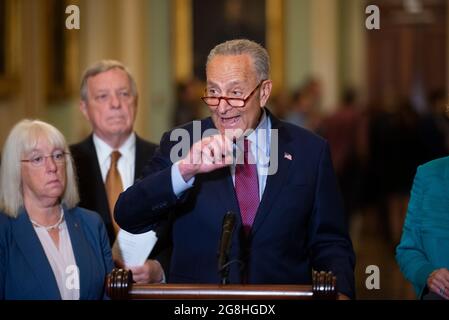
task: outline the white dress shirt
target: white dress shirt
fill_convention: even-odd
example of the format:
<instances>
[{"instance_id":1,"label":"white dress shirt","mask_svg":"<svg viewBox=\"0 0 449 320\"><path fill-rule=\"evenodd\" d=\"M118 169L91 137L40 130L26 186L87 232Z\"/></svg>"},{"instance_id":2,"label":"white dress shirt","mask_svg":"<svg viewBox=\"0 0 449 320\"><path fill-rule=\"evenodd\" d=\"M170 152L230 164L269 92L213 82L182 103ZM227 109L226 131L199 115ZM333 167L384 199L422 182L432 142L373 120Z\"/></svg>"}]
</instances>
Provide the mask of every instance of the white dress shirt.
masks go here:
<instances>
[{"instance_id":1,"label":"white dress shirt","mask_svg":"<svg viewBox=\"0 0 449 320\"><path fill-rule=\"evenodd\" d=\"M122 154L118 161L118 168L121 177L124 190L134 184L135 164L136 140L136 133L132 133L122 145L118 150ZM115 150L97 136L98 135L93 134L93 140L97 155L97 157L101 171L103 182L107 181L105 180L110 167L111 161L111 153Z\"/></svg>"}]
</instances>

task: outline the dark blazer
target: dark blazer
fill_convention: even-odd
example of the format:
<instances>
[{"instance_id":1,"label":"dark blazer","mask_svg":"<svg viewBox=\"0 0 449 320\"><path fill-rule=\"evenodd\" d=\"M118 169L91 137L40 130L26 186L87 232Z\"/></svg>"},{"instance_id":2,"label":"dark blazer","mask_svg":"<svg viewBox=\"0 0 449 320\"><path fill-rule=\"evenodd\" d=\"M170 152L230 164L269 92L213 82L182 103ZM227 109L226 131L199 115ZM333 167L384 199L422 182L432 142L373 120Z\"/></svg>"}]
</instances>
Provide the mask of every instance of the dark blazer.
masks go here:
<instances>
[{"instance_id":1,"label":"dark blazer","mask_svg":"<svg viewBox=\"0 0 449 320\"><path fill-rule=\"evenodd\" d=\"M337 287L339 292L354 297L354 252L347 231L341 199L330 157L328 144L325 140L301 128L279 121L268 112L272 122L272 129L278 129L278 170L276 174L268 176L265 190L248 241L243 235L239 208L229 168L225 168L206 174L196 176L194 186L183 194L179 200L172 191L170 150L178 141L170 141L170 131L163 136L158 151L144 171L143 178L121 194L115 208L116 219L123 228L132 232L155 226L159 222L171 217L170 213L175 212L172 230L173 251L168 281L178 283L220 283L217 255L220 239L223 216L229 210L237 213L236 231L233 236L230 260L236 259L243 263L248 283L269 284L302 284L311 282L311 270L330 270L337 275ZM243 282L239 263L233 263L230 272L230 283ZM211 117L201 121L201 131L214 127ZM192 135L193 125L189 123L183 127ZM272 152L276 149L272 138Z\"/></svg>"},{"instance_id":2,"label":"dark blazer","mask_svg":"<svg viewBox=\"0 0 449 320\"><path fill-rule=\"evenodd\" d=\"M99 213L105 223L111 245L112 245L115 239L115 234L109 212L107 196L98 161L95 147L93 141L93 136L91 135L81 142L70 146L71 153L75 162L76 169L78 177L78 185L80 197L80 201L79 206ZM146 163L153 155L157 147L155 144L145 141L136 135L135 175L134 180L138 178L142 171Z\"/></svg>"},{"instance_id":3,"label":"dark blazer","mask_svg":"<svg viewBox=\"0 0 449 320\"><path fill-rule=\"evenodd\" d=\"M0 299L34 299L57 300L61 298L54 275L43 248L26 212L23 209L17 218L11 218L0 212ZM79 269L80 281L80 299L102 299L104 295L104 283L105 277L113 268L112 258L105 227L98 214L81 208L77 207L69 210L64 209L64 216L68 229L76 262Z\"/></svg>"}]
</instances>

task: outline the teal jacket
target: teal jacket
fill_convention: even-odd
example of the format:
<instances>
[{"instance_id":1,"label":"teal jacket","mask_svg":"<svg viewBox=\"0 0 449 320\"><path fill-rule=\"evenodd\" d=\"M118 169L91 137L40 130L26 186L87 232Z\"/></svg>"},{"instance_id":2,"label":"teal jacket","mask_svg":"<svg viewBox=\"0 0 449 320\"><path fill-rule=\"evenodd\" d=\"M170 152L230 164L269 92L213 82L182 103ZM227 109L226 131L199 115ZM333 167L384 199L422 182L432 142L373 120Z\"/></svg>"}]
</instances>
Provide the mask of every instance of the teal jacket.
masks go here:
<instances>
[{"instance_id":1,"label":"teal jacket","mask_svg":"<svg viewBox=\"0 0 449 320\"><path fill-rule=\"evenodd\" d=\"M415 177L403 230L401 241L396 250L396 258L403 274L413 285L418 297L422 296L426 287L426 281L431 272L440 268L449 268L449 157L445 157L427 163L419 167Z\"/></svg>"}]
</instances>

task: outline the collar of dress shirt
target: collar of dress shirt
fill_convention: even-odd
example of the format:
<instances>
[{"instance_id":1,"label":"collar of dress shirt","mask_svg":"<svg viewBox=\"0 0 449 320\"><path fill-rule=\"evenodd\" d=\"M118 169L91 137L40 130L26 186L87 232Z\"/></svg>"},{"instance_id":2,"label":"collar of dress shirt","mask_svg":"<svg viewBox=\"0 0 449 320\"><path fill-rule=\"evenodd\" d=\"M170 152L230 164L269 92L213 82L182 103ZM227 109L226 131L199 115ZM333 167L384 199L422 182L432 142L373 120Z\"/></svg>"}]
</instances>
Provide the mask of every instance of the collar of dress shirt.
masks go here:
<instances>
[{"instance_id":1,"label":"collar of dress shirt","mask_svg":"<svg viewBox=\"0 0 449 320\"><path fill-rule=\"evenodd\" d=\"M246 137L251 143L251 152L258 160L261 156L269 158L271 134L270 133L271 126L271 122L264 109L262 109L262 116L260 122L256 128L251 134Z\"/></svg>"},{"instance_id":2,"label":"collar of dress shirt","mask_svg":"<svg viewBox=\"0 0 449 320\"><path fill-rule=\"evenodd\" d=\"M98 160L101 167L109 167L110 160L109 156L114 149L112 148L105 142L97 136L98 135L93 134L93 140L97 154ZM122 154L121 158L126 159L131 158L135 153L136 134L133 131L127 139L118 150Z\"/></svg>"}]
</instances>

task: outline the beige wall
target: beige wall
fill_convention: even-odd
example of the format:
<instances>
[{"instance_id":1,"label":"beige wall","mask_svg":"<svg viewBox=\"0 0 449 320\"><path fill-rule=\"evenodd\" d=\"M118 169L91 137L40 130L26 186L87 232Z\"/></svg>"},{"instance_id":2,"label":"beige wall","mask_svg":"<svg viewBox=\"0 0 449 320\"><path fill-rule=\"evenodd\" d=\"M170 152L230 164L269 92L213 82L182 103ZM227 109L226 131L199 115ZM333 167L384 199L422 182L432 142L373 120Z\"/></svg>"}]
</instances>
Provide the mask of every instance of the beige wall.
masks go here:
<instances>
[{"instance_id":1,"label":"beige wall","mask_svg":"<svg viewBox=\"0 0 449 320\"><path fill-rule=\"evenodd\" d=\"M311 24L310 19L310 2L313 0L285 0L285 37L286 41L285 46L286 61L285 65L288 66L288 72L286 72L286 89L292 91L298 88L304 80L311 73L310 66L310 28Z\"/></svg>"},{"instance_id":2,"label":"beige wall","mask_svg":"<svg viewBox=\"0 0 449 320\"><path fill-rule=\"evenodd\" d=\"M45 114L44 85L45 65L43 64L44 56L43 46L44 40L42 36L45 23L43 7L36 1L20 1L18 13L14 20L18 29L14 31L14 36L19 39L14 56L18 60L17 79L17 86L8 97L0 100L0 142L2 145L7 134L15 122L25 117L41 117Z\"/></svg>"},{"instance_id":3,"label":"beige wall","mask_svg":"<svg viewBox=\"0 0 449 320\"><path fill-rule=\"evenodd\" d=\"M339 19L340 26L339 31L339 83L339 90L343 90L347 87L351 87L355 89L359 92L362 99L366 96L366 63L365 40L366 36L365 21L366 17L365 12L365 6L362 0L340 0Z\"/></svg>"},{"instance_id":4,"label":"beige wall","mask_svg":"<svg viewBox=\"0 0 449 320\"><path fill-rule=\"evenodd\" d=\"M285 7L286 71L286 89L295 90L311 75L320 78L323 85L324 99L322 107L324 112L331 112L338 102L339 93L342 88L348 86L353 86L363 93L365 86L365 65L364 38L365 34L364 21L364 5L362 0L285 0Z\"/></svg>"},{"instance_id":5,"label":"beige wall","mask_svg":"<svg viewBox=\"0 0 449 320\"><path fill-rule=\"evenodd\" d=\"M79 111L78 106L79 101L78 97L79 83L82 73L87 66L100 59L119 59L129 67L136 80L140 94L138 116L136 122L136 131L145 138L158 141L161 132L167 129L169 123L164 115L170 113L166 108L170 108L171 100L171 81L161 81L156 85L151 86L151 81L157 81L158 76L153 76L154 72L161 74L167 79L171 78L170 63L166 60L170 50L169 17L169 6L166 1L156 0L134 0L130 1L112 0L79 0L81 26L80 30L71 30L73 38L70 44L70 62L68 67L74 80L71 86L71 94L64 100L50 101L45 97L46 87L47 58L46 60L47 23L45 14L46 0L16 0L19 5L18 15L14 18L20 25L20 30L15 30L19 45L19 51L15 53L18 63L18 86L11 96L0 99L0 145L2 145L11 127L19 120L25 117L36 118L51 122L63 132L70 143L78 141L90 132L90 127ZM150 112L152 104L162 100L167 102L158 110L159 114L152 117ZM160 38L155 38L156 43L151 43L151 36L156 37L158 33ZM161 49L160 44L165 41L166 45ZM155 26L155 17L159 17ZM152 88L158 87L156 93ZM167 30L164 34L161 30Z\"/></svg>"},{"instance_id":6,"label":"beige wall","mask_svg":"<svg viewBox=\"0 0 449 320\"><path fill-rule=\"evenodd\" d=\"M9 96L0 98L0 145L2 145L8 131L20 119L25 117L40 118L51 122L63 131L69 142L75 142L89 133L90 127L78 111L78 84L83 70L90 64L99 59L108 58L119 59L129 66L137 81L140 93L138 117L136 124L137 133L158 143L162 133L169 128L174 102L174 79L189 77L191 66L185 58L191 56L190 48L184 57L178 47L191 48L186 39L173 39L173 35L180 32L176 28L191 23L190 18L175 11L183 0L94 0L72 0L80 5L81 30L73 32L74 39L71 43L71 61L68 68L72 70L72 94L64 100L50 103L45 97L47 64L45 44L47 40L45 9L46 0L16 0L19 9L15 18L18 24L14 30L17 44L14 57L18 64L18 89ZM347 85L353 85L363 93L366 88L365 55L364 2L359 0L284 0L283 20L276 23L276 28L284 28L282 56L283 62L282 78L284 90L293 90L309 75L316 75L322 79L324 92L323 108L330 112L336 105L340 89ZM183 28L184 36L189 34L192 25ZM270 0L271 6L276 1ZM181 67L175 66L180 61Z\"/></svg>"},{"instance_id":7,"label":"beige wall","mask_svg":"<svg viewBox=\"0 0 449 320\"><path fill-rule=\"evenodd\" d=\"M337 2L325 0L312 0L310 6L310 19L311 23L310 30L310 51L310 70L313 75L319 78L322 84L324 93L323 97L322 106L323 110L328 111L334 108L337 101L338 87L338 78L337 74L338 68L338 27Z\"/></svg>"}]
</instances>

